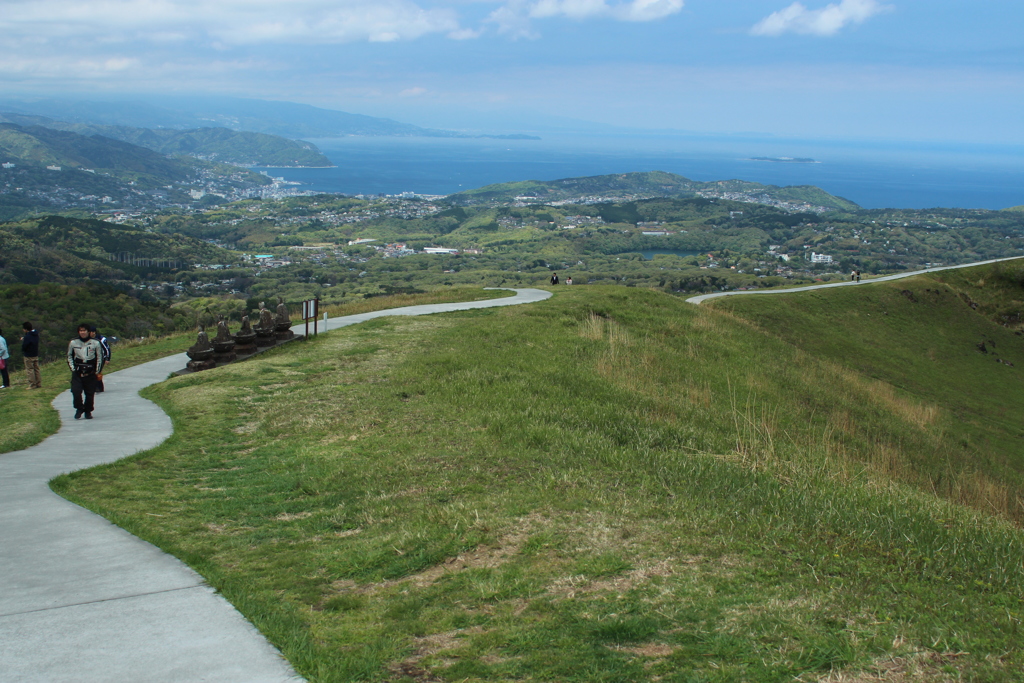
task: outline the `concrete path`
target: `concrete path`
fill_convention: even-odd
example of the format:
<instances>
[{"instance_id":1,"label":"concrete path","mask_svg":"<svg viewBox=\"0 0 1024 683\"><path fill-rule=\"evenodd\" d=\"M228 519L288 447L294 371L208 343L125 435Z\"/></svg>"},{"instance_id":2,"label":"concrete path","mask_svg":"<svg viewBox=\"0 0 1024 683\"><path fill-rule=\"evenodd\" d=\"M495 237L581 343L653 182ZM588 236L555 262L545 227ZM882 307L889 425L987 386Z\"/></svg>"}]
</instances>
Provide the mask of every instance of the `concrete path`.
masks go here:
<instances>
[{"instance_id":1,"label":"concrete path","mask_svg":"<svg viewBox=\"0 0 1024 683\"><path fill-rule=\"evenodd\" d=\"M723 292L700 295L685 299L688 303L699 304L706 300L726 296L764 294L774 294L800 292L828 288L851 286L861 286L876 283L901 279L926 273L965 268L1019 259L1024 257L1018 256L990 260L953 266L936 267L922 270L879 277L858 282L850 281L835 282L826 284L780 289L770 289Z\"/></svg>"},{"instance_id":2,"label":"concrete path","mask_svg":"<svg viewBox=\"0 0 1024 683\"><path fill-rule=\"evenodd\" d=\"M106 375L106 392L97 396L94 421L74 420L69 393L61 393L53 402L63 422L60 431L33 448L0 456L0 683L168 683L206 681L213 683L272 683L301 680L273 647L235 609L183 563L98 516L53 494L46 482L60 474L112 461L158 445L172 433L170 419L154 404L138 396L140 389L163 380L186 364L187 356L180 354ZM328 320L325 327L332 329L387 315L416 315L536 302L551 297L551 292L525 288L512 297L476 302L408 307Z\"/></svg>"}]
</instances>

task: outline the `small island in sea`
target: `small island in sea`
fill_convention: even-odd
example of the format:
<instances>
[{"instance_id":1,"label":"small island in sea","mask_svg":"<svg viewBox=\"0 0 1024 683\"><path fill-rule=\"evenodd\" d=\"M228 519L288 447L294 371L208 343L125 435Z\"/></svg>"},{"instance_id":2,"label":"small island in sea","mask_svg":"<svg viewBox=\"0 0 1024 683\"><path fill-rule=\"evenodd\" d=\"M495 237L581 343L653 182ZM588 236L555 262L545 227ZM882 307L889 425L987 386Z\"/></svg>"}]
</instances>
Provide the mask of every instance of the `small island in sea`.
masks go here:
<instances>
[{"instance_id":1,"label":"small island in sea","mask_svg":"<svg viewBox=\"0 0 1024 683\"><path fill-rule=\"evenodd\" d=\"M821 163L816 160L811 158L772 157L753 157L748 160L757 161L762 161L782 163Z\"/></svg>"}]
</instances>

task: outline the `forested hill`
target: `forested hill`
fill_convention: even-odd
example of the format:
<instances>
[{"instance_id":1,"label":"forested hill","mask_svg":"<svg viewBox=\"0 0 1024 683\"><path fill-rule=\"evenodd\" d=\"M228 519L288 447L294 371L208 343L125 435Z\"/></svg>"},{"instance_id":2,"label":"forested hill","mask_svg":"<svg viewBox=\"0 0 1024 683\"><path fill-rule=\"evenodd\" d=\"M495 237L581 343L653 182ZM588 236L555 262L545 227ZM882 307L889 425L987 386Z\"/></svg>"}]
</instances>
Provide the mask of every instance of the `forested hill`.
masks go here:
<instances>
[{"instance_id":1,"label":"forested hill","mask_svg":"<svg viewBox=\"0 0 1024 683\"><path fill-rule=\"evenodd\" d=\"M168 158L163 154L126 142L103 137L81 135L73 132L61 131L37 125L25 126L9 123L0 123L0 157L4 162L23 163L39 166L51 165L72 168L83 168L115 174L123 178L149 176L166 182L186 180L192 173L191 167L183 162Z\"/></svg>"},{"instance_id":2,"label":"forested hill","mask_svg":"<svg viewBox=\"0 0 1024 683\"><path fill-rule=\"evenodd\" d=\"M0 320L15 367L20 366L22 357L20 340L23 321L31 322L40 334L40 357L45 362L59 359L65 355L69 340L75 336L77 325L83 322L96 325L106 337L128 338L167 334L195 322L185 311L170 308L166 302L144 302L135 298L131 292L105 284L91 281L72 285L47 283L36 285L22 284L0 285Z\"/></svg>"},{"instance_id":3,"label":"forested hill","mask_svg":"<svg viewBox=\"0 0 1024 683\"><path fill-rule=\"evenodd\" d=\"M820 211L833 210L852 211L859 208L856 204L812 186L796 186L782 187L738 180L731 180L707 182L694 181L676 174L655 171L606 175L545 181L527 181L491 185L458 193L448 198L455 203L463 205L497 205L517 202L532 203L585 203L592 200L617 201L663 197L684 198L698 196L713 197L774 205L787 209Z\"/></svg>"},{"instance_id":4,"label":"forested hill","mask_svg":"<svg viewBox=\"0 0 1024 683\"><path fill-rule=\"evenodd\" d=\"M186 130L159 129L63 122L46 117L6 113L0 115L0 121L25 126L39 126L78 134L89 137L97 135L133 144L167 155L187 155L209 160L248 166L299 167L328 167L332 163L311 143L263 133L237 131L221 127L208 127Z\"/></svg>"},{"instance_id":5,"label":"forested hill","mask_svg":"<svg viewBox=\"0 0 1024 683\"><path fill-rule=\"evenodd\" d=\"M172 279L171 266L191 267L195 263L231 263L234 258L230 253L201 240L177 234L160 234L91 219L80 219L57 216L47 216L23 221L0 224L0 284L53 282L70 284L86 279L120 282L133 280L137 276L154 278L164 271L167 279ZM110 255L129 254L135 259L145 259L143 266L112 260Z\"/></svg>"}]
</instances>

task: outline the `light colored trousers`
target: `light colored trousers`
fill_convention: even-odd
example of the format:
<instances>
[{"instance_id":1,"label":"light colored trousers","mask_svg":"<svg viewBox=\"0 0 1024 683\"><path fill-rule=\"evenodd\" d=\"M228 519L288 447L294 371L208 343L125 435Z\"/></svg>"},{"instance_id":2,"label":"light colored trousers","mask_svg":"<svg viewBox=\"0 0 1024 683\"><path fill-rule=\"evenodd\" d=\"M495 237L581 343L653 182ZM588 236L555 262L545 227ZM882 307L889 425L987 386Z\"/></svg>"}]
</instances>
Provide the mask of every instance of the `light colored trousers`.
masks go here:
<instances>
[{"instance_id":1,"label":"light colored trousers","mask_svg":"<svg viewBox=\"0 0 1024 683\"><path fill-rule=\"evenodd\" d=\"M25 357L24 362L26 372L29 386L31 388L41 388L41 374L40 374L38 358L33 356L33 358Z\"/></svg>"}]
</instances>

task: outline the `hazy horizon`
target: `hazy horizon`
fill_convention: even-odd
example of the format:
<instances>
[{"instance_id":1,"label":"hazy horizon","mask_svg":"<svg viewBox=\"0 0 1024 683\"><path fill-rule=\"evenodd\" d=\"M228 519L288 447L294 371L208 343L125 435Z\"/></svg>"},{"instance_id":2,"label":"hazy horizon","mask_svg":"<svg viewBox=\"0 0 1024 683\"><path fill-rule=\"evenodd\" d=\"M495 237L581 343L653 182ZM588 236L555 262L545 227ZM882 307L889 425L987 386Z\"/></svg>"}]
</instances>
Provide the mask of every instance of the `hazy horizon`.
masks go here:
<instances>
[{"instance_id":1,"label":"hazy horizon","mask_svg":"<svg viewBox=\"0 0 1024 683\"><path fill-rule=\"evenodd\" d=\"M845 0L832 1L738 0L726 4L697 0L295 0L289 3L231 0L103 1L11 0L0 17L0 86L6 94L70 96L97 99L115 96L227 96L294 102L436 128L520 132L511 128L592 126L716 136L749 134L787 138L951 145L1024 145L1019 113L1024 95L1024 52L1020 35L1024 4Z\"/></svg>"}]
</instances>

